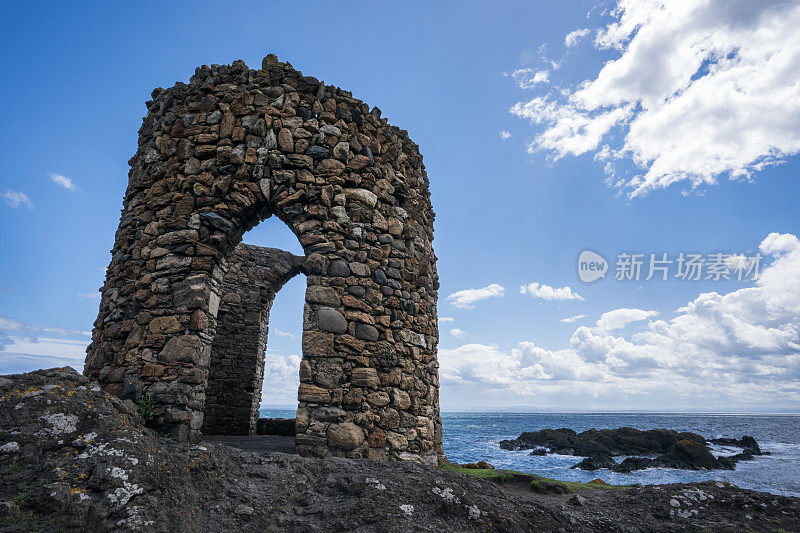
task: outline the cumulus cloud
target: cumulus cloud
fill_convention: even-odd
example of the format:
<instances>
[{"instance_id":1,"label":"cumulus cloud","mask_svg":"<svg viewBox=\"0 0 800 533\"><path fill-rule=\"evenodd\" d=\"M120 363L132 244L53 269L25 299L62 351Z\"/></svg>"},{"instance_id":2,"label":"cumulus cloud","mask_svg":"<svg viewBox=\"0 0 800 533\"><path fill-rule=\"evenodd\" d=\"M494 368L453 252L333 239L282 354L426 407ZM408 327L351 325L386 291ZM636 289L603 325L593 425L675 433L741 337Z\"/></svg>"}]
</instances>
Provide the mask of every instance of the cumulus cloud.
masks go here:
<instances>
[{"instance_id":1,"label":"cumulus cloud","mask_svg":"<svg viewBox=\"0 0 800 533\"><path fill-rule=\"evenodd\" d=\"M492 397L498 402L546 402L554 406L568 398L572 407L585 407L589 404L614 408L630 407L745 408L749 406L796 407L800 401L800 240L795 235L772 233L761 242L758 250L770 261L752 286L723 294L714 292L702 293L676 310L672 319L655 319L658 312L638 309L617 309L603 314L594 327L581 326L575 330L564 348L551 349L529 341L519 342L509 351L490 345L472 343L453 349L440 349L442 385L446 395L452 393L451 385L467 383L471 384L469 400ZM632 333L619 335L613 333L633 324Z\"/></svg>"},{"instance_id":2,"label":"cumulus cloud","mask_svg":"<svg viewBox=\"0 0 800 533\"><path fill-rule=\"evenodd\" d=\"M61 187L68 190L75 190L75 184L70 178L60 174L52 172L48 172L48 176L49 176L52 182Z\"/></svg>"},{"instance_id":3,"label":"cumulus cloud","mask_svg":"<svg viewBox=\"0 0 800 533\"><path fill-rule=\"evenodd\" d=\"M550 74L548 70L538 70L536 71L530 68L521 68L504 75L512 77L521 89L530 89L537 85L549 81Z\"/></svg>"},{"instance_id":4,"label":"cumulus cloud","mask_svg":"<svg viewBox=\"0 0 800 533\"><path fill-rule=\"evenodd\" d=\"M262 391L262 404L277 405L296 404L299 384L299 369L301 358L298 354L280 355L268 350L267 351L265 362L264 379Z\"/></svg>"},{"instance_id":5,"label":"cumulus cloud","mask_svg":"<svg viewBox=\"0 0 800 533\"><path fill-rule=\"evenodd\" d=\"M278 329L274 329L270 332L278 336L286 338L295 339L297 339L297 336L289 332L283 331Z\"/></svg>"},{"instance_id":6,"label":"cumulus cloud","mask_svg":"<svg viewBox=\"0 0 800 533\"><path fill-rule=\"evenodd\" d=\"M500 297L504 295L505 289L503 286L494 283L485 287L476 289L471 288L455 292L447 297L447 301L451 303L454 307L466 309L471 309L475 307L473 303L493 297Z\"/></svg>"},{"instance_id":7,"label":"cumulus cloud","mask_svg":"<svg viewBox=\"0 0 800 533\"><path fill-rule=\"evenodd\" d=\"M577 45L579 41L590 34L590 31L587 27L582 29L577 29L569 33L565 37L565 46L569 48L573 47Z\"/></svg>"},{"instance_id":8,"label":"cumulus cloud","mask_svg":"<svg viewBox=\"0 0 800 533\"><path fill-rule=\"evenodd\" d=\"M470 337L472 337L472 335L461 329L457 328L454 328L449 331L450 335L456 338L462 339Z\"/></svg>"},{"instance_id":9,"label":"cumulus cloud","mask_svg":"<svg viewBox=\"0 0 800 533\"><path fill-rule=\"evenodd\" d=\"M501 131L500 134L501 139L506 140L507 140L512 137L512 134L510 132L503 130L505 131Z\"/></svg>"},{"instance_id":10,"label":"cumulus cloud","mask_svg":"<svg viewBox=\"0 0 800 533\"><path fill-rule=\"evenodd\" d=\"M529 295L534 298L549 300L583 300L585 299L576 293L568 286L557 288L536 282L531 283L520 287L520 293Z\"/></svg>"},{"instance_id":11,"label":"cumulus cloud","mask_svg":"<svg viewBox=\"0 0 800 533\"><path fill-rule=\"evenodd\" d=\"M454 322L455 319L451 317L439 317L438 320L440 322Z\"/></svg>"},{"instance_id":12,"label":"cumulus cloud","mask_svg":"<svg viewBox=\"0 0 800 533\"><path fill-rule=\"evenodd\" d=\"M29 210L34 208L33 204L26 194L20 191L15 191L7 189L0 194L0 197L5 201L6 205L14 209L21 207L27 207Z\"/></svg>"},{"instance_id":13,"label":"cumulus cloud","mask_svg":"<svg viewBox=\"0 0 800 533\"><path fill-rule=\"evenodd\" d=\"M601 153L608 183L623 190L631 198L681 182L693 187L716 183L721 175L736 179L750 179L754 173L800 152L800 93L796 73L800 68L800 3L783 1L735 2L724 0L688 0L684 2L654 2L650 0L619 0L609 22L596 30L595 47L617 51L617 57L604 63L594 76L577 84L552 86L552 90L511 106L511 113L539 125L537 133L527 150L546 152L552 160L590 152ZM518 84L530 88L524 72L515 77ZM570 32L565 43L576 44L579 34ZM547 84L549 77L537 85Z\"/></svg>"},{"instance_id":14,"label":"cumulus cloud","mask_svg":"<svg viewBox=\"0 0 800 533\"><path fill-rule=\"evenodd\" d=\"M625 327L631 323L641 321L659 314L657 311L647 311L639 309L623 308L603 313L596 323L596 327L598 331L607 332Z\"/></svg>"},{"instance_id":15,"label":"cumulus cloud","mask_svg":"<svg viewBox=\"0 0 800 533\"><path fill-rule=\"evenodd\" d=\"M563 318L562 317L561 322L566 323L572 323L576 321L586 317L586 315L584 314L578 314L580 315L576 315L569 317Z\"/></svg>"}]
</instances>

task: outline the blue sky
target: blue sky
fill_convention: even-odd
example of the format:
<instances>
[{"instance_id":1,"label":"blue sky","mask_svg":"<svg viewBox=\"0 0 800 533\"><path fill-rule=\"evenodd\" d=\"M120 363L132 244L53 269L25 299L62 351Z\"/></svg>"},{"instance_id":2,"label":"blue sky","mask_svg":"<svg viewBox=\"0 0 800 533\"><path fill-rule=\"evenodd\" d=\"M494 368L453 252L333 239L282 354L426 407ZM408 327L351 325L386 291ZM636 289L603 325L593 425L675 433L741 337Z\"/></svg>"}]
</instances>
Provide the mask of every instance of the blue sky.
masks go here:
<instances>
[{"instance_id":1,"label":"blue sky","mask_svg":"<svg viewBox=\"0 0 800 533\"><path fill-rule=\"evenodd\" d=\"M799 17L792 5L700 2L676 12L641 9L643 2L628 0L614 12L615 2L481 2L335 3L240 2L230 9L204 2L63 4L19 3L0 6L0 32L6 75L0 89L5 105L0 121L0 374L65 364L80 368L113 240L138 130L151 89L188 80L196 66L244 59L253 68L269 52L377 107L421 146L437 214L434 241L441 281L440 302L440 343L443 409L520 406L533 409L602 409L796 411L800 405L800 301L795 282L800 276L800 222L797 215L800 96L796 76L798 42L791 25ZM612 270L618 253L757 253L762 242L763 268L776 267L760 281L615 281ZM290 404L295 393L304 280L295 279L278 295L272 314L264 404ZM301 252L295 238L278 220L269 220L244 237L246 242ZM600 252L611 264L606 279L584 285L576 275L577 256L584 248ZM533 282L579 294L582 299L547 299L548 290L519 291Z\"/></svg>"}]
</instances>

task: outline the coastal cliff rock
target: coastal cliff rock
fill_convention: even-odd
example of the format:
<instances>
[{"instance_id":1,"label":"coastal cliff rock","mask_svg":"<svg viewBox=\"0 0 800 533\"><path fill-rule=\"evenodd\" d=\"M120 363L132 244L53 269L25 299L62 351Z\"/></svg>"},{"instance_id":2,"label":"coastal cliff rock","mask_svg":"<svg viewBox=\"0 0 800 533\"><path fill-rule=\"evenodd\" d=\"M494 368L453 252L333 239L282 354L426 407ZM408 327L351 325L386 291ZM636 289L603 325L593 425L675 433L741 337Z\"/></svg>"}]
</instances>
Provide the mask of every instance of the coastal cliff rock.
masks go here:
<instances>
[{"instance_id":1,"label":"coastal cliff rock","mask_svg":"<svg viewBox=\"0 0 800 533\"><path fill-rule=\"evenodd\" d=\"M97 384L67 368L0 377L0 531L12 531L345 531L693 531L705 529L716 531L800 529L800 499L744 490L722 483L681 484L620 489L597 483L576 489L567 484L541 481L533 476L488 469L496 482L421 464L337 458L315 459L280 453L248 453L224 445L179 443L153 434L141 424L141 407L126 403L102 391Z\"/></svg>"}]
</instances>

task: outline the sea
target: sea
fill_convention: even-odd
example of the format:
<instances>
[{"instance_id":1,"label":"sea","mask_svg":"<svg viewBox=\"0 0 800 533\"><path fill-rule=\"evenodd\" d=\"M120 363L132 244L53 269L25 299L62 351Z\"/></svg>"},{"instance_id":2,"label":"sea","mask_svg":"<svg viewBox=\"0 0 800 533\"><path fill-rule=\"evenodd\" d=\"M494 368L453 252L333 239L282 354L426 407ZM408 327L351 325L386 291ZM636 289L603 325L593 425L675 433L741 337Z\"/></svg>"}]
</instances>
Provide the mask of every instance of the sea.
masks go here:
<instances>
[{"instance_id":1,"label":"sea","mask_svg":"<svg viewBox=\"0 0 800 533\"><path fill-rule=\"evenodd\" d=\"M782 495L800 497L800 414L711 414L683 413L534 413L510 412L443 412L443 443L446 456L451 461L461 463L485 460L497 468L511 469L566 481L588 481L598 478L612 484L660 484L714 480L729 482L741 487ZM662 468L651 468L626 474L612 472L606 469L590 472L570 468L582 458L567 455L549 454L545 456L531 456L529 451L508 451L500 448L499 441L518 437L522 432L546 429L569 428L579 432L589 429L609 429L629 426L643 430L661 428L698 433L708 439L722 437L741 438L744 434L754 437L763 451L769 451L771 455L760 456L751 461L738 461L735 470L692 471ZM294 418L294 411L286 409L263 409L262 416ZM711 445L714 455L731 455L742 449Z\"/></svg>"}]
</instances>

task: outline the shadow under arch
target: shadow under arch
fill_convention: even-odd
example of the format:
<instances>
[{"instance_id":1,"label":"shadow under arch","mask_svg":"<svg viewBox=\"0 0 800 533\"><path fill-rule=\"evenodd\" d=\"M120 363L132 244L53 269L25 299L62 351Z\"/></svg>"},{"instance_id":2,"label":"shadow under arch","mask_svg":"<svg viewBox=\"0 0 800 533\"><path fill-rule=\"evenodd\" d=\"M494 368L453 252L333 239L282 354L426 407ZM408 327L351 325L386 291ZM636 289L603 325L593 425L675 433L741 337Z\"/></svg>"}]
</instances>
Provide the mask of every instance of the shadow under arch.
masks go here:
<instances>
[{"instance_id":1,"label":"shadow under arch","mask_svg":"<svg viewBox=\"0 0 800 533\"><path fill-rule=\"evenodd\" d=\"M199 67L189 83L154 91L139 136L139 149L131 161L129 183L84 372L111 393L132 401L148 395L154 403L152 425L179 440L197 440L203 427L215 335L220 325L226 275L245 232L273 214L288 225L305 251L302 268L307 277L304 313L296 445L297 453L319 456L334 455L435 463L443 456L439 402L436 305L438 282L432 245L434 216L422 156L405 131L388 124L377 108L371 109L349 93L305 76L268 55L261 70L250 70L239 60L231 66Z\"/></svg>"}]
</instances>

